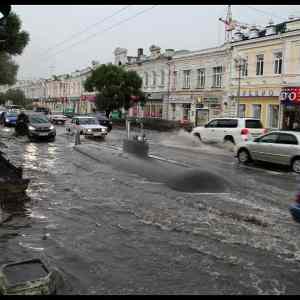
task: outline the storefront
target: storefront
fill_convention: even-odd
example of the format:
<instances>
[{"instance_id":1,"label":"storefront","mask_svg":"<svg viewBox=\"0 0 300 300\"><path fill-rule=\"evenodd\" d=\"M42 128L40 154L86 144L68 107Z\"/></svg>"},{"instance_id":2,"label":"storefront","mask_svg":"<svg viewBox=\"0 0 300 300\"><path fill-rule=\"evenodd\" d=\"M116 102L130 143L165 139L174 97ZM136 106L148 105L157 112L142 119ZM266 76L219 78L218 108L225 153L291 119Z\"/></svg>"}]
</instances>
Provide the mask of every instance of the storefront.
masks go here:
<instances>
[{"instance_id":1,"label":"storefront","mask_svg":"<svg viewBox=\"0 0 300 300\"><path fill-rule=\"evenodd\" d=\"M279 128L279 104L278 97L274 96L258 97L254 97L248 96L250 97L241 97L240 99L239 112L239 116L242 117L256 118L261 120L262 123L265 128Z\"/></svg>"},{"instance_id":2,"label":"storefront","mask_svg":"<svg viewBox=\"0 0 300 300\"><path fill-rule=\"evenodd\" d=\"M221 96L211 95L202 95L200 96L195 96L195 104L196 102L195 111L195 116L194 123L195 121L195 126L202 126L206 124L210 119L216 118L221 116L223 111L222 106L222 98Z\"/></svg>"},{"instance_id":3,"label":"storefront","mask_svg":"<svg viewBox=\"0 0 300 300\"><path fill-rule=\"evenodd\" d=\"M86 113L90 113L96 108L95 104L96 100L96 95L83 95L80 97L79 108L79 112L82 114Z\"/></svg>"},{"instance_id":4,"label":"storefront","mask_svg":"<svg viewBox=\"0 0 300 300\"><path fill-rule=\"evenodd\" d=\"M162 119L163 115L163 94L161 93L149 93L147 96L147 100L143 108L141 107L139 102L134 102L134 104L129 110L129 116L132 117L147 118L151 118Z\"/></svg>"},{"instance_id":5,"label":"storefront","mask_svg":"<svg viewBox=\"0 0 300 300\"><path fill-rule=\"evenodd\" d=\"M281 106L281 128L287 130L299 129L300 127L300 87L284 87L286 88L282 88L279 98Z\"/></svg>"}]
</instances>

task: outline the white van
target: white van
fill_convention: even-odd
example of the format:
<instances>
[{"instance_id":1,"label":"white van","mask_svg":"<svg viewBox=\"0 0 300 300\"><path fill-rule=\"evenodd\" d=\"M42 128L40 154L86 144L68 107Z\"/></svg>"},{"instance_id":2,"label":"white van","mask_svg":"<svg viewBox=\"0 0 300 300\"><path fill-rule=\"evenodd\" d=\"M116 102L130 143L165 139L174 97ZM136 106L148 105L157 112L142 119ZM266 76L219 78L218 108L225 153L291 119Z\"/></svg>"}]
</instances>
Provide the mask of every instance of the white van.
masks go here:
<instances>
[{"instance_id":1,"label":"white van","mask_svg":"<svg viewBox=\"0 0 300 300\"><path fill-rule=\"evenodd\" d=\"M259 136L267 131L263 126L259 119L249 118L216 118L209 121L206 125L202 126L196 127L192 130L192 134L197 137L204 142L230 142L234 144L250 140Z\"/></svg>"}]
</instances>

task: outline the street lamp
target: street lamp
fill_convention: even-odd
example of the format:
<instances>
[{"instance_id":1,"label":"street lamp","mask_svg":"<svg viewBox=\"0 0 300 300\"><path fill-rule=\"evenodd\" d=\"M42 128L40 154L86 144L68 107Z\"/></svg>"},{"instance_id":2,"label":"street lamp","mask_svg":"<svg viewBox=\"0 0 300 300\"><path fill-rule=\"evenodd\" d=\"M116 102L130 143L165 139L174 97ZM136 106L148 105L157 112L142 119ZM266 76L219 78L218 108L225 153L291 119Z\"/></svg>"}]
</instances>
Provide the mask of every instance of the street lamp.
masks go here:
<instances>
[{"instance_id":1,"label":"street lamp","mask_svg":"<svg viewBox=\"0 0 300 300\"><path fill-rule=\"evenodd\" d=\"M240 98L240 92L241 74L242 69L243 67L244 69L246 61L248 60L241 55L239 54L234 58L236 69L237 67L238 73L238 89L236 103L237 101L237 117L239 117L240 113L239 114Z\"/></svg>"}]
</instances>

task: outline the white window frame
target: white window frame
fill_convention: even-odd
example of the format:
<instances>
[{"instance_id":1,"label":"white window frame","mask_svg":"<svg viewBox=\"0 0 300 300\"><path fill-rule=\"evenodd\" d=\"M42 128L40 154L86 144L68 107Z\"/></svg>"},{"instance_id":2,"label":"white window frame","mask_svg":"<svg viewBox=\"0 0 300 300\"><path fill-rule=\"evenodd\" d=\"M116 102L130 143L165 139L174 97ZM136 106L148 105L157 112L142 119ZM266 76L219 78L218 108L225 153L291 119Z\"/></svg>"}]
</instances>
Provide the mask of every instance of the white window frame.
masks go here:
<instances>
[{"instance_id":1,"label":"white window frame","mask_svg":"<svg viewBox=\"0 0 300 300\"><path fill-rule=\"evenodd\" d=\"M273 73L276 75L280 75L282 74L283 62L283 55L282 51L277 51L273 53Z\"/></svg>"},{"instance_id":2,"label":"white window frame","mask_svg":"<svg viewBox=\"0 0 300 300\"><path fill-rule=\"evenodd\" d=\"M248 77L248 56L243 63L241 69L241 77L244 78Z\"/></svg>"},{"instance_id":3,"label":"white window frame","mask_svg":"<svg viewBox=\"0 0 300 300\"><path fill-rule=\"evenodd\" d=\"M256 76L263 76L264 72L264 54L258 54L256 57Z\"/></svg>"},{"instance_id":4,"label":"white window frame","mask_svg":"<svg viewBox=\"0 0 300 300\"><path fill-rule=\"evenodd\" d=\"M157 76L155 71L152 71L152 86L155 87L156 85L156 76Z\"/></svg>"},{"instance_id":5,"label":"white window frame","mask_svg":"<svg viewBox=\"0 0 300 300\"><path fill-rule=\"evenodd\" d=\"M252 104L252 118L256 118L261 120L262 112L262 104L256 104ZM260 113L259 117L255 116L254 115L254 106L258 106L259 105L260 107Z\"/></svg>"},{"instance_id":6,"label":"white window frame","mask_svg":"<svg viewBox=\"0 0 300 300\"><path fill-rule=\"evenodd\" d=\"M176 90L177 86L177 81L178 71L174 71L173 74L173 90Z\"/></svg>"},{"instance_id":7,"label":"white window frame","mask_svg":"<svg viewBox=\"0 0 300 300\"><path fill-rule=\"evenodd\" d=\"M183 89L190 89L191 85L191 70L184 70L183 73Z\"/></svg>"},{"instance_id":8,"label":"white window frame","mask_svg":"<svg viewBox=\"0 0 300 300\"><path fill-rule=\"evenodd\" d=\"M201 68L197 69L197 88L201 89L205 87L205 68Z\"/></svg>"},{"instance_id":9,"label":"white window frame","mask_svg":"<svg viewBox=\"0 0 300 300\"><path fill-rule=\"evenodd\" d=\"M161 70L161 86L164 86L165 84L165 71L163 70Z\"/></svg>"},{"instance_id":10,"label":"white window frame","mask_svg":"<svg viewBox=\"0 0 300 300\"><path fill-rule=\"evenodd\" d=\"M279 124L280 114L279 110L280 108L279 104L269 104L268 107L268 124L269 128L273 128L275 129L279 128ZM276 127L272 127L271 116L271 107L273 106L277 106L278 108L278 116L277 125Z\"/></svg>"},{"instance_id":11,"label":"white window frame","mask_svg":"<svg viewBox=\"0 0 300 300\"><path fill-rule=\"evenodd\" d=\"M148 87L149 83L149 76L148 72L145 72L144 75L145 80L144 81L144 87Z\"/></svg>"},{"instance_id":12,"label":"white window frame","mask_svg":"<svg viewBox=\"0 0 300 300\"><path fill-rule=\"evenodd\" d=\"M223 67L221 66L215 66L217 67L213 67L213 86L211 87L216 88L221 88L222 86L222 81Z\"/></svg>"}]
</instances>

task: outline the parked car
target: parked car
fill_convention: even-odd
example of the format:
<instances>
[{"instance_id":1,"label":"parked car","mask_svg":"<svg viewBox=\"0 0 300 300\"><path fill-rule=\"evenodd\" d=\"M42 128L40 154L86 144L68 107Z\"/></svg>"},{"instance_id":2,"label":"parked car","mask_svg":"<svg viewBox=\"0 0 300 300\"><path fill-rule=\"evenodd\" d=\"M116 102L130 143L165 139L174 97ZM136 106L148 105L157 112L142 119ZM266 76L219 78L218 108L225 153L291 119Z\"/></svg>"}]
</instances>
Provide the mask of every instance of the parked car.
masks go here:
<instances>
[{"instance_id":1,"label":"parked car","mask_svg":"<svg viewBox=\"0 0 300 300\"><path fill-rule=\"evenodd\" d=\"M292 131L273 131L263 135L251 141L242 142L237 146L235 155L241 163L247 164L248 162L255 161L262 161L282 165L290 166L294 172L300 173L300 132Z\"/></svg>"},{"instance_id":2,"label":"parked car","mask_svg":"<svg viewBox=\"0 0 300 300\"><path fill-rule=\"evenodd\" d=\"M77 116L73 117L71 122L66 128L66 132L71 134L75 134L78 129L82 135L90 137L104 137L107 135L108 131L107 132L107 127L100 125L95 117L83 116Z\"/></svg>"},{"instance_id":3,"label":"parked car","mask_svg":"<svg viewBox=\"0 0 300 300\"><path fill-rule=\"evenodd\" d=\"M28 112L24 114L27 116L27 121L25 124L25 129L27 133L28 138L32 141L38 139L46 140L50 141L54 141L56 136L56 131L55 127L51 124L48 118L42 113L30 112L32 113ZM21 122L19 117L17 123Z\"/></svg>"},{"instance_id":4,"label":"parked car","mask_svg":"<svg viewBox=\"0 0 300 300\"><path fill-rule=\"evenodd\" d=\"M18 112L14 111L4 111L6 112L2 112L0 119L0 123L4 125L5 126L14 126L16 125L17 115L18 117Z\"/></svg>"},{"instance_id":5,"label":"parked car","mask_svg":"<svg viewBox=\"0 0 300 300\"><path fill-rule=\"evenodd\" d=\"M50 116L50 121L54 124L60 124L64 125L67 119L63 114L64 113L57 112L53 112Z\"/></svg>"},{"instance_id":6,"label":"parked car","mask_svg":"<svg viewBox=\"0 0 300 300\"><path fill-rule=\"evenodd\" d=\"M192 135L199 137L199 139L205 142L230 142L235 144L255 138L263 134L267 131L263 126L259 119L249 118L217 118L211 120L204 126L195 127L192 131Z\"/></svg>"}]
</instances>

